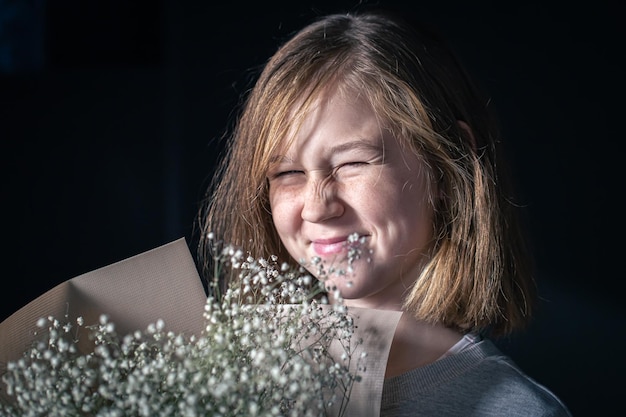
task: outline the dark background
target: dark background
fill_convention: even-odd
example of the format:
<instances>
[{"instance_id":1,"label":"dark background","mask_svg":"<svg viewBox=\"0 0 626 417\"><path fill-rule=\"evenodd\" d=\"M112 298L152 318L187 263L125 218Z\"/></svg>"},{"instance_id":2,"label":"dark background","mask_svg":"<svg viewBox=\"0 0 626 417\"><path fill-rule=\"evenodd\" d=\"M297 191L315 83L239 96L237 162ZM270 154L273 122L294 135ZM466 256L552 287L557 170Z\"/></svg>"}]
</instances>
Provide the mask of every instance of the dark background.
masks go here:
<instances>
[{"instance_id":1,"label":"dark background","mask_svg":"<svg viewBox=\"0 0 626 417\"><path fill-rule=\"evenodd\" d=\"M78 275L184 237L193 245L192 228L198 206L220 148L215 141L232 122L232 112L259 66L271 55L280 40L318 14L348 10L356 1L243 2L173 1L60 0L0 1L0 154L2 159L3 283L0 321L53 286ZM492 98L498 111L520 193L528 214L528 226L533 238L542 301L535 321L528 332L499 343L531 376L561 396L575 415L606 415L624 409L623 396L625 311L621 293L622 269L616 266L623 257L622 175L625 81L624 53L626 6L616 0L587 3L538 1L508 2L436 1L424 2L378 1L439 27Z\"/></svg>"}]
</instances>

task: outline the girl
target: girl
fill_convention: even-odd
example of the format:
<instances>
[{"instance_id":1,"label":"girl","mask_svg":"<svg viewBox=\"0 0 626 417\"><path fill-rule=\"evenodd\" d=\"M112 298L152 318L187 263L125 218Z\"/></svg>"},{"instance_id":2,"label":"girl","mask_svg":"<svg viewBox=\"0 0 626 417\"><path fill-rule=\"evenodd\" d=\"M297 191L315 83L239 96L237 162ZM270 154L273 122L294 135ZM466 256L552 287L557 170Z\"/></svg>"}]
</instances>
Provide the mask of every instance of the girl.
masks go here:
<instances>
[{"instance_id":1,"label":"girl","mask_svg":"<svg viewBox=\"0 0 626 417\"><path fill-rule=\"evenodd\" d=\"M570 415L566 407L547 389L531 380L489 340L523 328L531 317L535 291L530 266L501 159L499 137L488 106L449 49L435 34L418 28L389 13L365 12L322 17L297 33L271 57L246 100L202 214L202 230L250 251L255 256L275 255L293 263L319 258L328 264L344 258L354 237L363 244L364 254L354 262L352 276L325 276L327 289L337 289L347 306L403 311L387 362L381 409L381 416L446 415ZM210 259L208 242L200 241L200 256Z\"/></svg>"}]
</instances>

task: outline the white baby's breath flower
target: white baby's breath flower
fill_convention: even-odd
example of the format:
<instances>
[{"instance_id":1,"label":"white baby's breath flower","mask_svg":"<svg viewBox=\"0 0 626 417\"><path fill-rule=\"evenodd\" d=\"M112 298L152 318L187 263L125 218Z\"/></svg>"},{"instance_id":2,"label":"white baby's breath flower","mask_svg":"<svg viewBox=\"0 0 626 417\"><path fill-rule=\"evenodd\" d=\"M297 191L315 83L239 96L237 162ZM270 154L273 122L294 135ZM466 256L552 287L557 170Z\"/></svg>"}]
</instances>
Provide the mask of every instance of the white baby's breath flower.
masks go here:
<instances>
[{"instance_id":1,"label":"white baby's breath flower","mask_svg":"<svg viewBox=\"0 0 626 417\"><path fill-rule=\"evenodd\" d=\"M77 348L79 330L86 325L82 317L76 318L76 332L69 321L62 323L52 316L40 319L35 323L43 331L42 338L18 360L7 364L2 379L11 402L0 404L0 416L144 416L327 416L333 405L347 403L352 384L360 379L360 374L350 372L348 364L352 359L352 354L359 341L352 340L354 325L344 305L329 306L321 281L313 280L305 265L292 268L274 256L256 259L229 244L219 249L214 235L210 232L207 237L216 247L216 263L229 273L228 285L224 285L224 277L216 272L204 310L205 326L201 335L176 334L166 330L166 323L159 319L142 330L137 330L125 335L116 335L114 324L107 315L101 315L97 324L87 326L94 344L92 352L82 353ZM313 259L311 264L319 274L340 269L326 265L321 259ZM361 255L355 248L362 239L356 235L348 238L354 259ZM339 343L343 350L337 359L329 354L330 343ZM336 290L333 299L342 300Z\"/></svg>"}]
</instances>

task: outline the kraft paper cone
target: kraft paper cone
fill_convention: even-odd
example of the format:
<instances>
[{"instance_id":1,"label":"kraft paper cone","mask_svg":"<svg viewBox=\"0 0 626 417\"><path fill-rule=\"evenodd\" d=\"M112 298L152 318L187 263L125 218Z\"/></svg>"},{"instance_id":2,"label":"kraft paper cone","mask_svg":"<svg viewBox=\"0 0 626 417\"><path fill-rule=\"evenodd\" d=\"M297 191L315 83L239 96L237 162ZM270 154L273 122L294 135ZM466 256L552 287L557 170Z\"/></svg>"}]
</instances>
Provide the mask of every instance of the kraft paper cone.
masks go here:
<instances>
[{"instance_id":1,"label":"kraft paper cone","mask_svg":"<svg viewBox=\"0 0 626 417\"><path fill-rule=\"evenodd\" d=\"M77 317L82 316L86 325L97 324L101 314L106 314L115 325L118 334L126 334L136 330L142 330L159 319L164 320L167 329L176 332L198 334L203 328L203 314L206 297L198 272L185 240L181 239L127 259L73 278L60 284L32 301L10 316L0 324L0 371L4 370L7 362L17 360L36 338L36 323L39 318L51 315L62 321L66 316L73 323Z\"/></svg>"},{"instance_id":2,"label":"kraft paper cone","mask_svg":"<svg viewBox=\"0 0 626 417\"><path fill-rule=\"evenodd\" d=\"M354 340L362 339L363 343L356 347L350 367L352 373L356 373L357 361L363 351L367 354L362 363L366 372L358 372L364 377L361 382L355 384L346 410L346 416L355 417L379 417L381 404L383 384L387 361L393 337L402 312L398 311L391 311L349 307L348 312L354 320L355 326ZM341 353L341 348L330 352L337 361Z\"/></svg>"},{"instance_id":3,"label":"kraft paper cone","mask_svg":"<svg viewBox=\"0 0 626 417\"><path fill-rule=\"evenodd\" d=\"M8 362L19 359L38 337L36 323L39 318L53 316L58 319L74 322L77 317L83 317L85 325L98 324L100 315L106 314L115 325L118 334L125 335L137 330L141 330L161 319L165 322L165 328L172 332L200 335L204 326L203 314L206 297L196 266L185 241L182 237L175 241L127 259L76 277L62 283L29 303L0 323L0 374L4 371ZM348 312L353 317L356 326L354 340L362 339L363 343L357 346L353 358L359 358L362 352L368 353L361 364L366 366L362 381L354 385L345 416L364 417L379 417L380 404L385 370L391 343L401 312L354 308L349 308ZM90 341L84 336L78 346L81 352L86 353L92 348ZM357 360L350 363L352 372L356 371ZM5 390L3 386L0 395L4 395Z\"/></svg>"}]
</instances>

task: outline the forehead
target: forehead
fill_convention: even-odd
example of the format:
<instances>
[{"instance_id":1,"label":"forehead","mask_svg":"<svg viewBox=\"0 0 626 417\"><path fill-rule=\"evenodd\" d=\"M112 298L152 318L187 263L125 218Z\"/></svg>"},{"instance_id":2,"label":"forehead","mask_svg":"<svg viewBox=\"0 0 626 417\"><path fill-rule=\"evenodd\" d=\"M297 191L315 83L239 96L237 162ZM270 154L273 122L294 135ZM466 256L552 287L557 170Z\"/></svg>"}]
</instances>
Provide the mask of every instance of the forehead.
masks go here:
<instances>
[{"instance_id":1,"label":"forehead","mask_svg":"<svg viewBox=\"0 0 626 417\"><path fill-rule=\"evenodd\" d=\"M293 106L285 135L278 140L274 149L274 154L279 153L283 154L296 145L300 145L312 141L326 140L331 142L339 140L355 140L375 136L381 138L385 129L384 124L375 111L369 100L360 94L350 94L340 90L302 100Z\"/></svg>"}]
</instances>

